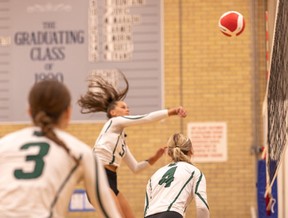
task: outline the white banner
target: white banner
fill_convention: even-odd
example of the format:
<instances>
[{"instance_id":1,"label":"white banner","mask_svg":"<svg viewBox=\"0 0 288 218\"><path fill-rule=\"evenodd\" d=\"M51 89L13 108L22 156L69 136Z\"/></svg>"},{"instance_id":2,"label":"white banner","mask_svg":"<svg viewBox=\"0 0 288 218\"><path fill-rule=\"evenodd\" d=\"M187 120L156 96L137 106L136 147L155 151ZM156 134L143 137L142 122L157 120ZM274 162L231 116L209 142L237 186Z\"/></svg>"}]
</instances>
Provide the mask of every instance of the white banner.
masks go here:
<instances>
[{"instance_id":1,"label":"white banner","mask_svg":"<svg viewBox=\"0 0 288 218\"><path fill-rule=\"evenodd\" d=\"M133 114L142 114L163 108L162 65L163 65L162 54L162 1L146 0L121 1L111 0L107 1L99 0L64 0L60 2L56 0L6 0L0 2L1 11L0 28L0 122L26 122L30 120L27 111L27 102L28 92L33 84L41 79L54 78L66 84L72 92L73 108L72 121L93 121L107 118L103 115L84 115L80 113L80 109L76 103L81 94L85 93L87 89L86 78L92 72L100 70L105 71L119 69L125 74L130 84L130 88L126 100Z\"/></svg>"}]
</instances>

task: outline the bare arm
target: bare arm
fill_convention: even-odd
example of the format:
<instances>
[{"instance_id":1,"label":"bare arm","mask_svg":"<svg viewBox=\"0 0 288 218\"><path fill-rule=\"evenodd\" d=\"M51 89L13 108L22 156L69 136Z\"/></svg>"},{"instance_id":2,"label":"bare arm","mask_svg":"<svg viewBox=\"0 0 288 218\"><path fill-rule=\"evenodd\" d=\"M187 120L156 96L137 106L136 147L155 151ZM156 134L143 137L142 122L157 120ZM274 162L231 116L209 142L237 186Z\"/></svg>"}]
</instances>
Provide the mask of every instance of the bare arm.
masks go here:
<instances>
[{"instance_id":1,"label":"bare arm","mask_svg":"<svg viewBox=\"0 0 288 218\"><path fill-rule=\"evenodd\" d=\"M150 165L152 165L161 158L165 151L166 147L161 147L163 148L160 148L156 151L154 155L152 156L147 160Z\"/></svg>"}]
</instances>

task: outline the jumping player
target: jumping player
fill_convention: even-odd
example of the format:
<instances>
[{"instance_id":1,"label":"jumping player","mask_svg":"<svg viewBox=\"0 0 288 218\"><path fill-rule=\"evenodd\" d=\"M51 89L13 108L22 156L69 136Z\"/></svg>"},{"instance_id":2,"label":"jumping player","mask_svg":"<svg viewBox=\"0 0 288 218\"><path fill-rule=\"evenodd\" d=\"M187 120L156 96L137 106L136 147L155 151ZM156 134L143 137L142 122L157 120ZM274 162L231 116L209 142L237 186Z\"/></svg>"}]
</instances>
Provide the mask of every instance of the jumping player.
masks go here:
<instances>
[{"instance_id":1,"label":"jumping player","mask_svg":"<svg viewBox=\"0 0 288 218\"><path fill-rule=\"evenodd\" d=\"M117 188L117 168L119 167L122 160L125 162L132 172L136 173L155 163L164 153L164 148L158 149L153 156L144 161L137 162L126 144L125 139L126 135L124 130L126 127L148 123L155 122L173 115L178 115L181 117L186 117L186 112L182 107L178 107L167 110L161 110L149 113L149 114L133 116L134 115L129 115L129 109L126 103L123 101L129 89L129 85L127 80L123 74L123 76L126 86L122 91L118 91L108 82L99 75L93 75L90 79L87 93L78 100L82 113L105 112L109 119L104 125L101 132L96 141L93 150L104 164L111 189L119 208L122 212L122 217L131 218L135 217L125 197Z\"/></svg>"},{"instance_id":2,"label":"jumping player","mask_svg":"<svg viewBox=\"0 0 288 218\"><path fill-rule=\"evenodd\" d=\"M90 147L63 130L68 126L70 118L71 110L70 104L71 98L68 89L61 83L55 80L44 80L34 85L30 91L29 98L30 113L33 121L33 125L5 136L0 140L0 170L1 174L0 179L0 210L1 218L37 218L41 217L58 218L64 218L67 211L69 202L72 194L78 182L83 181L90 203L96 208L98 213L103 217L121 217L109 192L109 188L106 176L102 165L91 151Z\"/></svg>"},{"instance_id":3,"label":"jumping player","mask_svg":"<svg viewBox=\"0 0 288 218\"><path fill-rule=\"evenodd\" d=\"M171 136L167 143L168 154L171 158L172 162L156 171L151 177L148 182L146 189L145 207L144 214L145 218L184 218L186 209L194 197L196 205L197 218L209 218L209 210L206 191L206 182L204 174L196 167L191 163L191 157L193 153L191 140L180 133Z\"/></svg>"}]
</instances>

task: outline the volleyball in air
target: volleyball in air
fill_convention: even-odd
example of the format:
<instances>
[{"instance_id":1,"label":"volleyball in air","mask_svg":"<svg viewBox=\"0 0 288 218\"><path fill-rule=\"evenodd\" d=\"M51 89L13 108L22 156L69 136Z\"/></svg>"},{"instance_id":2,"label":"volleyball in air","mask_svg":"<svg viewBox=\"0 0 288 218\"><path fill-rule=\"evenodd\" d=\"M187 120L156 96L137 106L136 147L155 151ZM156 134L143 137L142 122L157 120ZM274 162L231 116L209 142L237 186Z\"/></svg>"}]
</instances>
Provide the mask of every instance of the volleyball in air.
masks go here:
<instances>
[{"instance_id":1,"label":"volleyball in air","mask_svg":"<svg viewBox=\"0 0 288 218\"><path fill-rule=\"evenodd\" d=\"M227 12L226 12L220 17L219 22L218 24L221 32L225 35L229 37L238 36L244 31L245 27L245 22L244 18L242 14L236 11L229 11Z\"/></svg>"}]
</instances>

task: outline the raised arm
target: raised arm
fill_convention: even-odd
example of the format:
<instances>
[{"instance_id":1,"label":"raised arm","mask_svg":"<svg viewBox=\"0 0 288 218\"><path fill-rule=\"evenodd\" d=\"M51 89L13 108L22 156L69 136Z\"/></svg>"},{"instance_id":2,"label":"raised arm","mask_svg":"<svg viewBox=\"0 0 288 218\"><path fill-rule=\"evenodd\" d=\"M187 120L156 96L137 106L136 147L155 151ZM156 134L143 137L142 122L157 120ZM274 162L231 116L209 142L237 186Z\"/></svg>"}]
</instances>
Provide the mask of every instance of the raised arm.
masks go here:
<instances>
[{"instance_id":1,"label":"raised arm","mask_svg":"<svg viewBox=\"0 0 288 218\"><path fill-rule=\"evenodd\" d=\"M171 116L177 115L183 118L187 115L185 110L183 107L179 106L180 107L177 107L169 109L160 110L148 113L149 114L139 115L135 115L123 116L115 117L113 121L115 126L120 126L123 128L130 126L148 123L159 121L168 117Z\"/></svg>"},{"instance_id":2,"label":"raised arm","mask_svg":"<svg viewBox=\"0 0 288 218\"><path fill-rule=\"evenodd\" d=\"M170 116L177 115L184 118L187 116L186 111L186 110L181 106L173 108L172 108L168 110L168 115Z\"/></svg>"}]
</instances>

